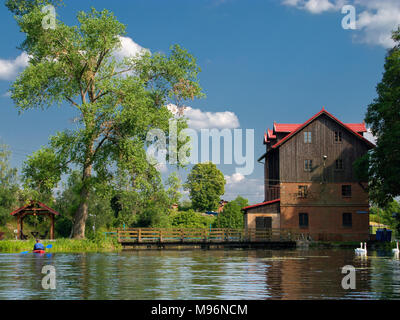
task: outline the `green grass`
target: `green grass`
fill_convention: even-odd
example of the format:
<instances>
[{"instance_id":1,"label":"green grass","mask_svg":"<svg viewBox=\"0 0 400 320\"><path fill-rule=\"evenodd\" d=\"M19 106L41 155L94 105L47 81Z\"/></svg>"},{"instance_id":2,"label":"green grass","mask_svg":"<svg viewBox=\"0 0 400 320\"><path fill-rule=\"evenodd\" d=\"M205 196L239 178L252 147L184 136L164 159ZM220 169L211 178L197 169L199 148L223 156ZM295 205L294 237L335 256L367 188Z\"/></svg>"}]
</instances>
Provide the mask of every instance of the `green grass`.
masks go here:
<instances>
[{"instance_id":1,"label":"green grass","mask_svg":"<svg viewBox=\"0 0 400 320\"><path fill-rule=\"evenodd\" d=\"M111 239L98 239L92 240L86 239L82 240L66 239L59 239L52 241L43 241L44 246L51 244L54 246L50 249L45 250L51 252L107 252L120 251L123 247L115 241L117 240L109 238ZM32 251L36 240L28 240L24 241L16 240L4 240L0 242L0 252L5 253L17 253L25 251Z\"/></svg>"}]
</instances>

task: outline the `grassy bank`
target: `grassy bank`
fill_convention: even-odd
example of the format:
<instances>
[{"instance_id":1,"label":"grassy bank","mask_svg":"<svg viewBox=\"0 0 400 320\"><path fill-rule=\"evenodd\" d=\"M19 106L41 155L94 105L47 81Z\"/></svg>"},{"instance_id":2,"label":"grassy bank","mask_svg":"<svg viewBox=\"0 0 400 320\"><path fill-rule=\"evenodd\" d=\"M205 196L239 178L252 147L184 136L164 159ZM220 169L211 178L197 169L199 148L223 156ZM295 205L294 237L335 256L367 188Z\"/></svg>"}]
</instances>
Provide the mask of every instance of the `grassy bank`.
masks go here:
<instances>
[{"instance_id":1,"label":"grassy bank","mask_svg":"<svg viewBox=\"0 0 400 320\"><path fill-rule=\"evenodd\" d=\"M48 252L110 252L118 251L122 250L122 246L114 239L79 240L69 239L58 239L53 241L43 241L44 246L51 244L54 246L50 249L47 249ZM4 240L0 242L0 253L18 253L24 251L32 250L35 243L34 240L21 241L11 240Z\"/></svg>"}]
</instances>

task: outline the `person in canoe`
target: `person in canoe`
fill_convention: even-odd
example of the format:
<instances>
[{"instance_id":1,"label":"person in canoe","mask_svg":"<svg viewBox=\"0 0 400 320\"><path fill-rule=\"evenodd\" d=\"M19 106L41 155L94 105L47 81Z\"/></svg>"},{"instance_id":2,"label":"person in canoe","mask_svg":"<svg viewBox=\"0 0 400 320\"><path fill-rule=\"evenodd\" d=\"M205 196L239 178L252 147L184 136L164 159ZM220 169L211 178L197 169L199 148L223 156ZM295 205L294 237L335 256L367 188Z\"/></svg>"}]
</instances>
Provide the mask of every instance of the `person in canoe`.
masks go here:
<instances>
[{"instance_id":1,"label":"person in canoe","mask_svg":"<svg viewBox=\"0 0 400 320\"><path fill-rule=\"evenodd\" d=\"M33 252L40 253L44 253L45 249L44 245L41 243L40 239L36 239L36 242L33 249Z\"/></svg>"}]
</instances>

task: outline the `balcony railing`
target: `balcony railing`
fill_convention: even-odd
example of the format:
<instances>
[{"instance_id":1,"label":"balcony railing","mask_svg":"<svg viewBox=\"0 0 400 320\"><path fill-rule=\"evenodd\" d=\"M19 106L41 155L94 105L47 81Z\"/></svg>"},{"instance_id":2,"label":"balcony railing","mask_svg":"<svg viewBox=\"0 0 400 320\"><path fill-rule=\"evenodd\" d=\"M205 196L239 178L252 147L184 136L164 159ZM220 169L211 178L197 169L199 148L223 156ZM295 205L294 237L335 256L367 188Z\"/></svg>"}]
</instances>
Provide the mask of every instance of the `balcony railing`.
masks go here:
<instances>
[{"instance_id":1,"label":"balcony railing","mask_svg":"<svg viewBox=\"0 0 400 320\"><path fill-rule=\"evenodd\" d=\"M278 186L270 186L266 188L265 195L265 201L270 201L275 200L280 198L280 187Z\"/></svg>"}]
</instances>

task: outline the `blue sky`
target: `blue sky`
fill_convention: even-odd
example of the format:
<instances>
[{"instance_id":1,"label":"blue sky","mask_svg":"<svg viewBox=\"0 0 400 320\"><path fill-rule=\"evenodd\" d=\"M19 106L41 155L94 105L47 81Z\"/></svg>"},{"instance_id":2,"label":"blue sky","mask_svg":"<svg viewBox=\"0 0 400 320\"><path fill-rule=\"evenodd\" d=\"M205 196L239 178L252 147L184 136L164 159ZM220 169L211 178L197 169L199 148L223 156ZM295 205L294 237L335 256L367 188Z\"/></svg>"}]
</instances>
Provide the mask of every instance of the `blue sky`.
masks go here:
<instances>
[{"instance_id":1,"label":"blue sky","mask_svg":"<svg viewBox=\"0 0 400 320\"><path fill-rule=\"evenodd\" d=\"M170 45L178 43L195 56L201 68L200 82L207 97L190 104L206 122L227 117L227 122L237 120L238 124L225 127L255 130L255 159L265 151L262 141L264 131L274 122L301 123L324 107L344 122L362 122L368 105L376 95L375 87L382 77L384 59L387 49L391 44L389 37L391 29L400 23L400 1L355 0L351 1L327 0L201 0L191 1L183 0L109 1L97 0L65 1L66 6L57 10L58 18L69 24L75 24L76 11L87 10L93 5L96 9L106 8L113 12L120 21L127 25L128 51L135 43L154 52L168 52ZM19 168L27 155L47 143L49 135L72 126L70 119L74 117L73 109L67 105L45 111L33 110L19 115L7 93L9 87L16 74L24 68L24 58L16 47L24 38L10 14L3 5L0 9L0 26L3 31L0 55L0 137L3 143L9 144L13 153L12 164ZM221 165L220 168L228 178L226 199L230 199L241 193L253 203L263 200L263 167L256 162L254 173L245 177L235 174L235 165ZM357 30L344 30L341 25L342 18L341 7L345 3L354 5L357 11Z\"/></svg>"}]
</instances>

